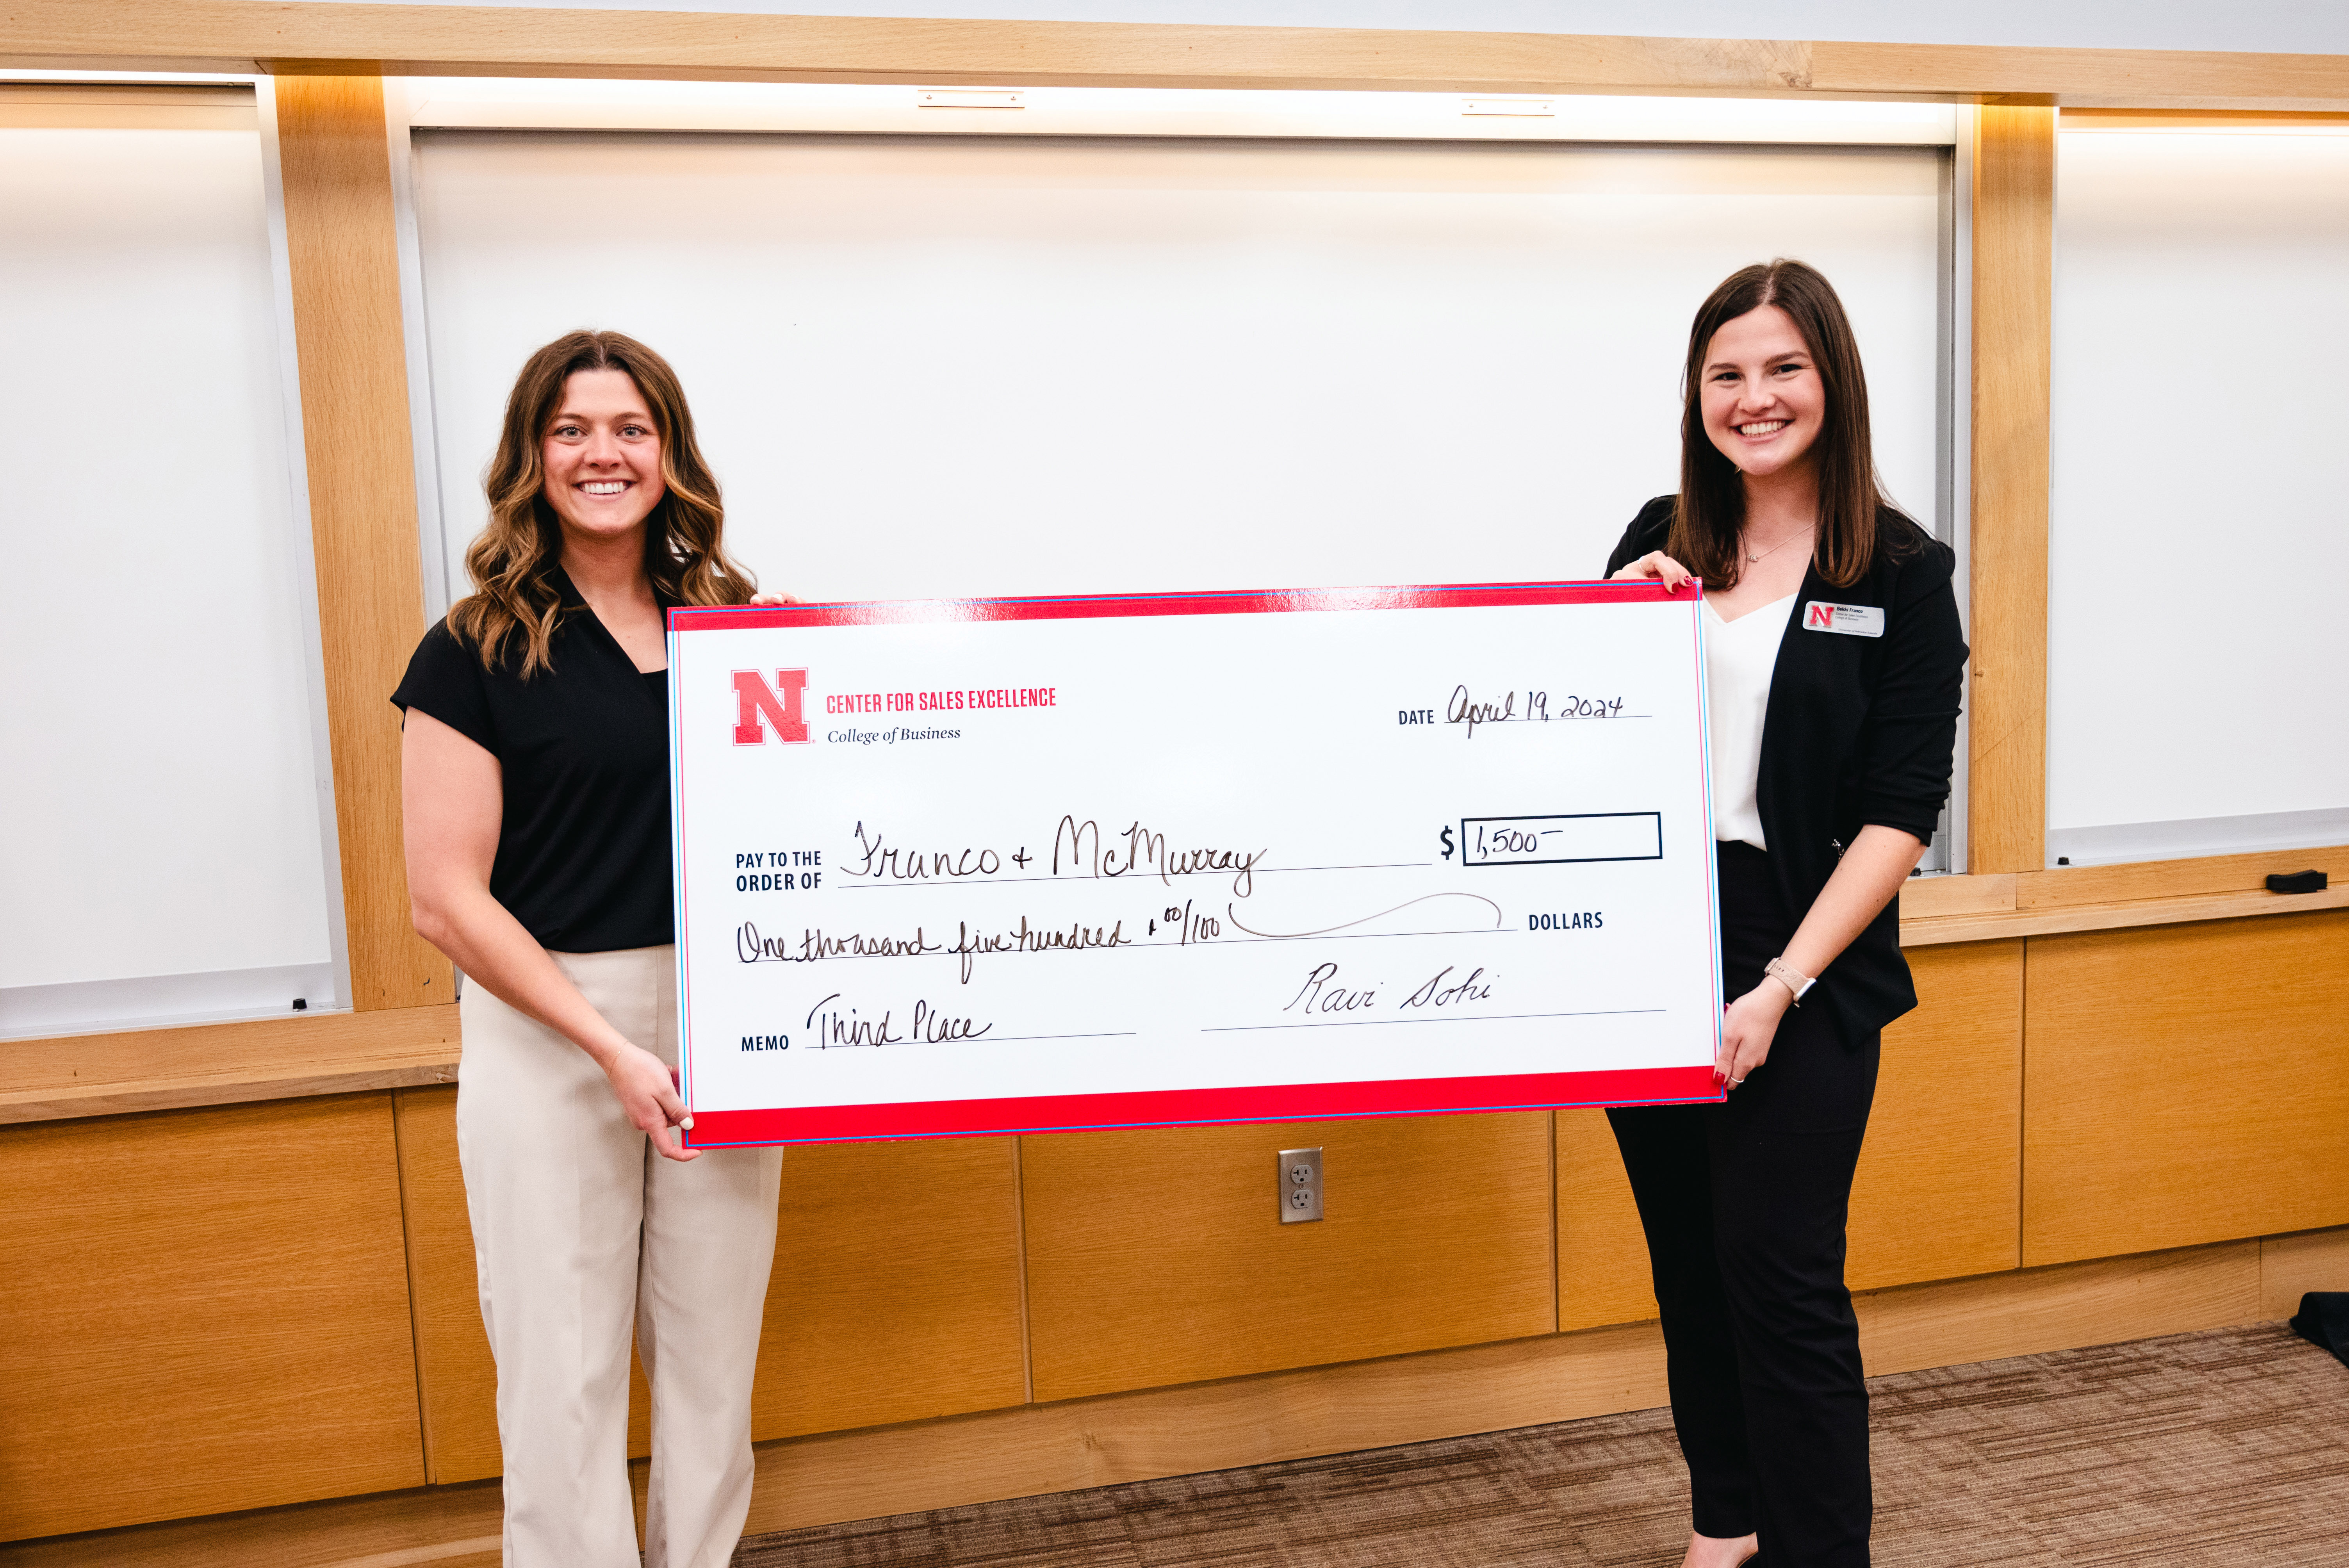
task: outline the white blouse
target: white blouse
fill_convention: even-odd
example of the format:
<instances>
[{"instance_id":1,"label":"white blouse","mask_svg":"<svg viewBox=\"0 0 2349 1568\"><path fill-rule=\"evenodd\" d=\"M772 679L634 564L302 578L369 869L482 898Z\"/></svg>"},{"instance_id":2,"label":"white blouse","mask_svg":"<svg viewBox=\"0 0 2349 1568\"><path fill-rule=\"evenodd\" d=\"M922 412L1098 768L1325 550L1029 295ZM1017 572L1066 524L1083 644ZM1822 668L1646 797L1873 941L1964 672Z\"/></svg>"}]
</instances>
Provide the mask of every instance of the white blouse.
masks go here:
<instances>
[{"instance_id":1,"label":"white blouse","mask_svg":"<svg viewBox=\"0 0 2349 1568\"><path fill-rule=\"evenodd\" d=\"M1770 689L1779 650L1786 631L1788 608L1799 590L1730 621L1723 618L1706 598L1704 638L1713 831L1716 841L1742 841L1762 850L1767 847L1758 812L1758 769Z\"/></svg>"}]
</instances>

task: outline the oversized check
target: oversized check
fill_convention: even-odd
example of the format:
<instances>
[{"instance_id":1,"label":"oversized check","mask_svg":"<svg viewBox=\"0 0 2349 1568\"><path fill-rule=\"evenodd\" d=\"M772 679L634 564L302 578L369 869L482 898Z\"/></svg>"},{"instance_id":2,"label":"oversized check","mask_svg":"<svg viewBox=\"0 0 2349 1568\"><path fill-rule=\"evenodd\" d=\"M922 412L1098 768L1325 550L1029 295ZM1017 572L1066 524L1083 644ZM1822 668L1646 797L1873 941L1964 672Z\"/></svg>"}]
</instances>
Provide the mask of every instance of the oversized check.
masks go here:
<instances>
[{"instance_id":1,"label":"oversized check","mask_svg":"<svg viewBox=\"0 0 2349 1568\"><path fill-rule=\"evenodd\" d=\"M1721 1014L1698 597L1649 584L1601 583L672 610L668 644L683 1080L697 1146L1707 1100Z\"/></svg>"}]
</instances>

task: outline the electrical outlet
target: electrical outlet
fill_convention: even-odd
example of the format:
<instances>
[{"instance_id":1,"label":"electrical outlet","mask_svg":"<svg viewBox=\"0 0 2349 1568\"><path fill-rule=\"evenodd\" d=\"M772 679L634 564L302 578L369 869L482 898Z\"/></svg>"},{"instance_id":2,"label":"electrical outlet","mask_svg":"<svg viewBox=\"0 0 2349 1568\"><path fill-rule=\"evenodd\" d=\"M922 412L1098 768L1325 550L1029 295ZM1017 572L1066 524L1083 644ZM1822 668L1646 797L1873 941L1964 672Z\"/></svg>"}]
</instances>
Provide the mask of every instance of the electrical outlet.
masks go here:
<instances>
[{"instance_id":1,"label":"electrical outlet","mask_svg":"<svg viewBox=\"0 0 2349 1568\"><path fill-rule=\"evenodd\" d=\"M1282 1150L1278 1155L1278 1194L1280 1223L1290 1223L1319 1221L1323 1217L1322 1189L1322 1148Z\"/></svg>"}]
</instances>

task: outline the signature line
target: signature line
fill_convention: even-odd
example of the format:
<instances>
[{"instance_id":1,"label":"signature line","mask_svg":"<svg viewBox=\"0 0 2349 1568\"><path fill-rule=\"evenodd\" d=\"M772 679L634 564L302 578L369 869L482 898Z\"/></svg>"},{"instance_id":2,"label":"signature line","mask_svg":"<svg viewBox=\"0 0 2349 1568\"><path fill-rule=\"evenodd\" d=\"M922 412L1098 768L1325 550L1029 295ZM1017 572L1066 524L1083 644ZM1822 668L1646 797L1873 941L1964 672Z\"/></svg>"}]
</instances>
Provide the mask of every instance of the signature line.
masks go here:
<instances>
[{"instance_id":1,"label":"signature line","mask_svg":"<svg viewBox=\"0 0 2349 1568\"><path fill-rule=\"evenodd\" d=\"M1236 907L1227 903L1227 917L1236 927L1258 939L1296 940L1327 935L1381 918L1420 903L1452 897L1467 898L1486 905L1494 913L1493 928L1497 929L1504 916L1500 906L1491 899L1471 893L1448 892L1424 895L1381 912L1334 926L1305 933L1285 934L1260 932L1247 926L1237 919Z\"/></svg>"},{"instance_id":2,"label":"signature line","mask_svg":"<svg viewBox=\"0 0 2349 1568\"><path fill-rule=\"evenodd\" d=\"M1110 1031L1092 1033L1043 1035L1025 1037L989 1037L990 1044L1015 1041L1030 1041L1115 1037L1132 1037L1138 1031Z\"/></svg>"},{"instance_id":3,"label":"signature line","mask_svg":"<svg viewBox=\"0 0 2349 1568\"><path fill-rule=\"evenodd\" d=\"M1505 1015L1373 1020L1337 1020L1325 1023L1303 1023L1275 1025L1223 1026L1202 1028L1199 1032L1245 1032L1343 1026L1374 1026L1401 1025L1523 1020L1585 1016L1630 1016L1666 1013L1664 1008L1548 1013L1524 1015Z\"/></svg>"},{"instance_id":4,"label":"signature line","mask_svg":"<svg viewBox=\"0 0 2349 1568\"><path fill-rule=\"evenodd\" d=\"M1085 1034L1068 1034L1019 1037L971 1037L968 1043L999 1044L1015 1042L1132 1037L1136 1031L1113 1031ZM816 1050L848 1048L880 1048L885 1046L914 1044L967 1043L962 1041L944 1042L926 1042L908 1039L880 1042L840 1042L814 1045L805 1048Z\"/></svg>"}]
</instances>

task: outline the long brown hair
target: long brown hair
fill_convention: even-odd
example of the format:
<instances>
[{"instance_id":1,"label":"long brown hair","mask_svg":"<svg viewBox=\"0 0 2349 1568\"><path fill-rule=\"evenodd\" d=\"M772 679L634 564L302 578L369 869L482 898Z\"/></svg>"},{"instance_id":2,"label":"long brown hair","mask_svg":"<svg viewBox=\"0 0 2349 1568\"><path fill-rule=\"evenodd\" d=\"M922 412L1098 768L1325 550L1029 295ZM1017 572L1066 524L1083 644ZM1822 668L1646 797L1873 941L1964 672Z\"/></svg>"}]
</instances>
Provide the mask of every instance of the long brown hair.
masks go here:
<instances>
[{"instance_id":1,"label":"long brown hair","mask_svg":"<svg viewBox=\"0 0 2349 1568\"><path fill-rule=\"evenodd\" d=\"M1809 452L1817 477L1818 521L1812 559L1822 577L1836 586L1850 586L1869 572L1879 544L1878 508L1890 508L1873 463L1868 393L1857 344L1838 295L1824 275L1805 263L1783 258L1741 269L1719 284L1699 309L1691 330L1683 375L1682 481L1665 552L1716 591L1735 585L1744 565L1740 542L1746 504L1740 469L1714 446L1704 428L1702 401L1705 360L1714 335L1724 325L1759 307L1775 304L1791 318L1809 351L1826 398L1823 425Z\"/></svg>"},{"instance_id":2,"label":"long brown hair","mask_svg":"<svg viewBox=\"0 0 2349 1568\"><path fill-rule=\"evenodd\" d=\"M521 641L523 677L550 667L549 645L564 607L554 581L564 546L559 519L545 499L541 444L561 405L568 377L580 371L617 370L633 379L658 431L665 495L646 519L644 567L657 598L665 604L720 605L744 604L755 591L755 578L724 553L721 490L698 447L688 405L674 371L661 356L631 337L614 332L582 330L568 334L531 355L510 394L497 449L483 477L491 521L466 553L466 566L476 591L451 607L446 621L452 634L476 648L486 668L497 667L516 637Z\"/></svg>"}]
</instances>

